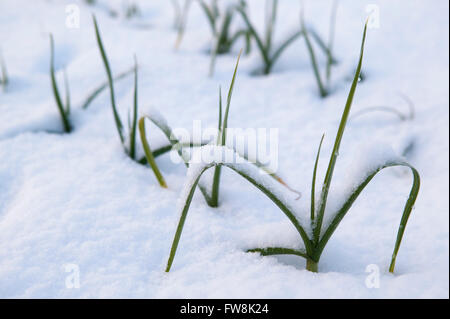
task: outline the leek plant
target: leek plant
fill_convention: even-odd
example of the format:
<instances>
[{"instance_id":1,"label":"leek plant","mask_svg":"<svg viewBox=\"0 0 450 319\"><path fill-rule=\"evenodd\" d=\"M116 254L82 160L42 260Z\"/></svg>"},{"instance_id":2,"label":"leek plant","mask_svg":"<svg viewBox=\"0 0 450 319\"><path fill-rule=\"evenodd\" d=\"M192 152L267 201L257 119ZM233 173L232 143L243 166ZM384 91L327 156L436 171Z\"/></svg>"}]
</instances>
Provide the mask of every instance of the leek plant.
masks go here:
<instances>
[{"instance_id":1,"label":"leek plant","mask_svg":"<svg viewBox=\"0 0 450 319\"><path fill-rule=\"evenodd\" d=\"M54 41L53 36L54 35L50 34L50 76L52 89L56 104L59 112L63 127L65 133L70 133L72 130L72 126L69 119L70 115L70 98L69 87L66 73L64 71L65 93L65 103L63 103L59 90L55 74L54 63Z\"/></svg>"},{"instance_id":2,"label":"leek plant","mask_svg":"<svg viewBox=\"0 0 450 319\"><path fill-rule=\"evenodd\" d=\"M323 221L332 179L342 140L356 90L362 66L367 27L367 21L364 30L358 64L341 119L326 173L317 207L315 201L315 181L323 136L318 150L313 172L313 180L311 192L311 202L310 221L306 222L297 218L298 214L285 197L276 192L270 187L270 180L250 171L247 167L238 164L228 163L215 159L210 162L206 163L192 171L190 176L191 180L187 184L184 193L182 210L173 241L166 269L167 273L171 269L192 199L202 174L208 169L219 166L228 167L247 180L272 200L291 222L297 231L304 245L304 249L295 249L279 247L270 247L249 249L248 252L259 253L264 256L277 255L293 255L302 257L306 259L306 269L312 272L318 272L320 258L329 240L353 204L366 187L378 173L386 168L397 166L404 166L411 170L413 177L413 184L402 214L389 269L390 273L394 271L396 260L405 229L420 188L420 179L418 171L412 166L402 160L389 160L381 163L366 173L365 177L352 191L340 207L333 213L330 224L324 225ZM222 152L228 151L222 146Z\"/></svg>"}]
</instances>

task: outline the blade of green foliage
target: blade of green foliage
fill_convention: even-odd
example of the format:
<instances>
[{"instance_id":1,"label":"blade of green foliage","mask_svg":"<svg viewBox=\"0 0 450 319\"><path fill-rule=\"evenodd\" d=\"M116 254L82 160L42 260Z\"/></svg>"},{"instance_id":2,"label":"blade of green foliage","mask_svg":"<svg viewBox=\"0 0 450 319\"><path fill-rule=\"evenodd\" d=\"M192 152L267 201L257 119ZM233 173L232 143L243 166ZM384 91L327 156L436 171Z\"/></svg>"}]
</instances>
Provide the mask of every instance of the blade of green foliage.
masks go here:
<instances>
[{"instance_id":1,"label":"blade of green foliage","mask_svg":"<svg viewBox=\"0 0 450 319\"><path fill-rule=\"evenodd\" d=\"M400 161L393 161L380 165L367 175L363 182L358 185L350 195L341 208L339 209L324 233L317 247L314 257L318 259L329 240L332 235L353 204L361 193L377 174L384 169L397 166L403 166L411 169L413 176L413 184L407 201L405 205L400 224L389 270L390 272L394 272L396 258L403 237L407 222L409 218L420 189L420 177L418 172L414 167L407 163Z\"/></svg>"},{"instance_id":2,"label":"blade of green foliage","mask_svg":"<svg viewBox=\"0 0 450 319\"><path fill-rule=\"evenodd\" d=\"M302 11L301 20L301 26L306 45L310 58L317 84L318 85L321 97L324 97L328 95L328 93L322 81L314 49L310 40L309 37L307 29L304 24L303 13Z\"/></svg>"},{"instance_id":3,"label":"blade of green foliage","mask_svg":"<svg viewBox=\"0 0 450 319\"><path fill-rule=\"evenodd\" d=\"M211 201L212 207L218 207L219 190L220 184L221 171L221 167L217 166L216 166L214 170L214 174L213 179L211 195ZM222 98L221 89L219 86L219 119L218 128L217 145L221 145L223 141L222 140L223 133L222 120Z\"/></svg>"},{"instance_id":4,"label":"blade of green foliage","mask_svg":"<svg viewBox=\"0 0 450 319\"><path fill-rule=\"evenodd\" d=\"M263 256L282 255L294 255L302 257L306 259L310 259L309 258L305 251L293 249L277 247L268 247L264 248L256 248L247 250L247 252L252 253L259 253Z\"/></svg>"},{"instance_id":5,"label":"blade of green foliage","mask_svg":"<svg viewBox=\"0 0 450 319\"><path fill-rule=\"evenodd\" d=\"M225 113L222 124L220 127L221 137L220 145L224 146L226 142L226 137L228 126L229 109L230 109L232 95L239 63L242 49L238 56L235 68L230 86L228 93L226 106ZM211 207L218 207L219 194L221 171L221 166L216 166L215 168L212 187L211 198ZM222 109L222 99L220 95L219 104L220 113ZM221 115L218 117L221 118Z\"/></svg>"},{"instance_id":6,"label":"blade of green foliage","mask_svg":"<svg viewBox=\"0 0 450 319\"><path fill-rule=\"evenodd\" d=\"M178 224L176 231L171 248L165 272L169 272L175 256L181 236L182 232L190 205L192 201L195 190L204 171L206 171L210 166L203 169L200 175L198 176L193 184L187 197L186 203L184 205Z\"/></svg>"},{"instance_id":7,"label":"blade of green foliage","mask_svg":"<svg viewBox=\"0 0 450 319\"><path fill-rule=\"evenodd\" d=\"M172 150L173 150L173 146L170 144L163 146L157 148L152 152L154 157L156 158L165 154L166 154ZM183 148L191 148L204 146L208 144L210 142L204 142L200 143L180 143L182 149ZM144 156L144 164L148 163L147 162Z\"/></svg>"},{"instance_id":8,"label":"blade of green foliage","mask_svg":"<svg viewBox=\"0 0 450 319\"><path fill-rule=\"evenodd\" d=\"M228 126L228 121L229 111L231 103L231 100L235 82L237 72L241 55L242 54L242 50L241 50L238 56L236 64L231 83L229 89L227 98L227 102L225 112L224 118L222 126L222 137L221 146L225 145L226 141L226 133Z\"/></svg>"},{"instance_id":9,"label":"blade of green foliage","mask_svg":"<svg viewBox=\"0 0 450 319\"><path fill-rule=\"evenodd\" d=\"M72 128L68 117L68 113L67 113L62 101L58 88L55 75L54 64L54 42L52 34L50 34L50 51L51 56L50 63L50 73L52 89L55 100L59 111L63 126L64 131L67 133L71 132Z\"/></svg>"},{"instance_id":10,"label":"blade of green foliage","mask_svg":"<svg viewBox=\"0 0 450 319\"><path fill-rule=\"evenodd\" d=\"M161 187L166 188L167 188L167 185L162 174L161 173L155 161L149 144L146 138L145 133L145 121L146 117L141 117L139 121L139 130L142 143L147 160L147 161L151 167Z\"/></svg>"},{"instance_id":11,"label":"blade of green foliage","mask_svg":"<svg viewBox=\"0 0 450 319\"><path fill-rule=\"evenodd\" d=\"M332 179L337 158L339 154L339 150L349 114L350 112L353 100L356 90L362 66L364 52L364 48L367 31L367 21L364 28L364 29L358 65L355 74L350 90L345 107L340 123L335 142L328 167L323 185L322 190L318 212L317 221L314 230L314 239L317 245L319 241L320 235L328 194Z\"/></svg>"},{"instance_id":12,"label":"blade of green foliage","mask_svg":"<svg viewBox=\"0 0 450 319\"><path fill-rule=\"evenodd\" d=\"M221 86L219 86L219 109L218 124L218 128L217 143L215 144L220 145L221 145L222 139L222 101L222 95Z\"/></svg>"},{"instance_id":13,"label":"blade of green foliage","mask_svg":"<svg viewBox=\"0 0 450 319\"><path fill-rule=\"evenodd\" d=\"M100 33L95 15L93 15L93 21L95 29L96 37L99 48L101 55L106 71L109 85L110 89L111 104L115 121L116 126L120 139L123 145L125 139L123 133L123 125L117 110L115 99L114 86L112 75L109 62L103 45Z\"/></svg>"},{"instance_id":14,"label":"blade of green foliage","mask_svg":"<svg viewBox=\"0 0 450 319\"><path fill-rule=\"evenodd\" d=\"M323 134L321 139L317 153L315 162L314 167L312 180L311 195L311 209L310 216L312 222L315 218L315 191L316 179L318 164L320 156L321 149L325 134Z\"/></svg>"}]
</instances>

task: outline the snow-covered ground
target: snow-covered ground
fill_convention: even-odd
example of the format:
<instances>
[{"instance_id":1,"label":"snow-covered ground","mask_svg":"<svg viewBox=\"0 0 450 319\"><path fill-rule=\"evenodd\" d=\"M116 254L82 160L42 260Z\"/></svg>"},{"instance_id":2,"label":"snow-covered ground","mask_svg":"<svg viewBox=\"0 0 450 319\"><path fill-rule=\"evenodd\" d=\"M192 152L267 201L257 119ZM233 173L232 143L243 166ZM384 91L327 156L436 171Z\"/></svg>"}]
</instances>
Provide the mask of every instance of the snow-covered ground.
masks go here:
<instances>
[{"instance_id":1,"label":"snow-covered ground","mask_svg":"<svg viewBox=\"0 0 450 319\"><path fill-rule=\"evenodd\" d=\"M167 190L159 187L151 170L130 160L124 153L115 129L108 91L104 91L86 111L79 107L92 88L107 80L95 38L91 12L96 14L114 74L133 66L133 53L139 60L139 104L141 115L152 106L166 117L171 126L192 130L193 120L201 120L203 126L217 126L219 84L228 89L239 48L237 44L230 54L218 57L215 76L208 77L211 35L206 19L196 3L192 5L186 33L178 51L173 50L176 37L170 0L137 1L142 16L131 19L122 18L126 1L99 1L97 6L87 6L84 1L52 1L0 0L0 44L11 82L5 92L0 92L0 297L52 297L237 298L449 298L449 82L449 3L445 0L363 0L341 0L338 10L335 49L339 64L333 70L333 93L324 100L319 97L304 41L296 41L275 66L273 74L261 77L251 75L261 60L255 47L250 56L242 56L230 111L229 127L252 128L279 128L278 174L292 187L304 194L298 204L306 209L316 151L321 135L326 132L317 180L322 182L350 85L349 79L356 65L367 5L378 4L381 27L368 29L364 68L366 78L357 88L352 114L369 106L386 105L408 113L408 106L398 94L407 95L415 105L415 119L405 122L388 113L369 113L349 120L330 193L330 207L357 174L356 169L388 147L400 155L412 141L415 148L405 158L421 172L421 190L403 239L394 276L388 270L401 213L413 179L404 169L388 169L376 177L349 212L323 252L318 275L305 270L304 259L291 257L264 257L244 252L248 248L267 245L300 246L298 234L280 210L252 185L229 170L223 169L219 209L209 208L198 191L194 198L171 272L164 272L178 217L177 201L185 183L186 168L172 163L168 154L156 160L169 186ZM49 78L49 31L54 35L58 78L62 90L62 68L66 69L71 89L73 133L53 134L47 131L62 130ZM328 34L331 0L305 0L305 19L323 34ZM299 25L299 1L281 0L275 43ZM129 78L115 84L118 105L124 120L133 100L133 81ZM80 9L80 28L66 27L66 7L74 2ZM250 0L250 15L262 29L264 1ZM367 276L374 276L379 266L379 289L366 286ZM164 139L148 124L153 146ZM71 289L68 282L79 270L80 287ZM115 8L120 16L110 17L105 7ZM320 56L320 65L323 71L324 57Z\"/></svg>"}]
</instances>

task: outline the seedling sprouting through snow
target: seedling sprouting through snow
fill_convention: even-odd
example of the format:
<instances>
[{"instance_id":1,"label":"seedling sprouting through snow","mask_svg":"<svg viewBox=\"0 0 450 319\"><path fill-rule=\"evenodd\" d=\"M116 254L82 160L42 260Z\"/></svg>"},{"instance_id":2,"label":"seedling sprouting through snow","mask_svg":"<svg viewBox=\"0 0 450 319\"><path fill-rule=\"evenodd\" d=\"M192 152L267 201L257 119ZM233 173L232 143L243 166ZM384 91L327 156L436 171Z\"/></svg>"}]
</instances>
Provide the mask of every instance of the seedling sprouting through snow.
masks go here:
<instances>
[{"instance_id":1,"label":"seedling sprouting through snow","mask_svg":"<svg viewBox=\"0 0 450 319\"><path fill-rule=\"evenodd\" d=\"M323 223L328 196L334 171L346 125L350 112L362 66L364 47L367 30L367 22L364 29L358 66L356 71L342 116L324 181L317 209L315 203L315 185L317 166L320 155L320 147L315 161L311 197L310 223L298 219L296 210L283 195L278 192L272 180L266 176L259 175L258 170L253 166L223 162L220 158L224 158L223 154L229 152L235 152L223 146L215 146L214 151L219 154L208 162L192 167L188 173L189 178L181 199L181 214L173 241L167 265L166 272L170 271L177 249L190 205L197 186L203 173L210 168L220 166L228 167L250 182L276 204L291 222L297 231L304 245L304 249L295 249L279 247L271 247L251 249L247 252L257 252L264 256L275 255L293 255L305 258L307 262L306 268L310 271L317 272L320 258L330 238L353 204L365 188L378 173L387 167L402 166L409 168L413 175L413 184L401 218L390 266L389 271L394 272L396 259L407 223L420 188L420 178L416 169L402 160L388 160L378 164L372 169L366 172L365 178L358 184L344 201L342 206L333 213L330 223L324 226ZM211 149L205 149L209 153Z\"/></svg>"}]
</instances>

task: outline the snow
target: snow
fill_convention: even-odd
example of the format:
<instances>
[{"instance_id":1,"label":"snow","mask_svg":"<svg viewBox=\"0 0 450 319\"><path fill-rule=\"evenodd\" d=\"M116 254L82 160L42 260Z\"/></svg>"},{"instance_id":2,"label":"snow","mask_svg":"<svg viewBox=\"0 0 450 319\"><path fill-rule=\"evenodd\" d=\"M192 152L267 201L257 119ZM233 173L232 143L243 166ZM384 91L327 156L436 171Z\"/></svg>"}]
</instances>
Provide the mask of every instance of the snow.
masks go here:
<instances>
[{"instance_id":1,"label":"snow","mask_svg":"<svg viewBox=\"0 0 450 319\"><path fill-rule=\"evenodd\" d=\"M251 75L262 62L254 44L251 56L242 55L231 103L229 126L237 128L279 128L278 175L303 196L297 202L295 193L285 192L300 215L308 216L312 171L320 137L326 133L318 169L316 198L323 180L359 52L367 4L377 4L380 9L380 28L368 30L363 69L367 78L358 85L351 115L370 106L385 105L407 113L407 108L399 93L408 96L415 105L415 119L403 121L388 113L376 112L349 119L330 191L327 214L376 161L401 156L412 141L414 146L405 158L421 173L421 190L405 232L394 275L387 273L400 217L412 183L411 174L402 168L393 168L378 174L352 207L324 250L317 275L306 271L302 257L264 257L244 252L249 248L271 246L302 248L301 240L290 222L267 197L230 169L222 169L219 209L208 207L199 191L195 194L170 274L163 273L179 216L176 205L187 179L185 165L171 163L169 154L156 159L169 188L160 188L151 170L128 159L117 136L107 89L85 110L80 109L89 92L107 79L96 43L91 13L96 15L114 75L131 68L135 52L139 63L139 115L148 114L168 122L172 129L183 128L191 132L195 119L205 127L217 128L219 84L226 93L241 44L237 44L229 55L218 56L214 77L208 77L212 36L200 6L192 4L184 38L178 51L174 51L173 7L168 0L137 1L142 16L127 20L122 10L129 1L99 1L99 6L87 6L84 1L1 0L0 43L10 79L8 90L0 93L0 297L9 298L108 298L112 297L175 298L449 298L449 184L448 1L390 1L386 0L340 1L334 47L339 62L332 74L332 95L320 100L304 42L298 41L279 59L271 75L262 77ZM49 83L49 31L54 35L58 86L63 89L63 72L66 68L71 90L73 133L58 134L62 129ZM299 1L281 0L274 42L280 42L299 25ZM327 35L331 0L305 2L305 22ZM133 76L115 83L117 105L124 120L133 104ZM259 29L263 31L264 7L260 0L250 0L248 13ZM80 28L66 28L66 5L74 3L80 7ZM380 288L371 289L366 286L367 266L374 264L380 268ZM80 288L66 288L67 265L79 266ZM167 144L165 137L147 121L147 131L152 148ZM109 16L109 7L119 12L116 18ZM271 186L286 190L268 177ZM324 57L320 54L319 64L324 67Z\"/></svg>"}]
</instances>

